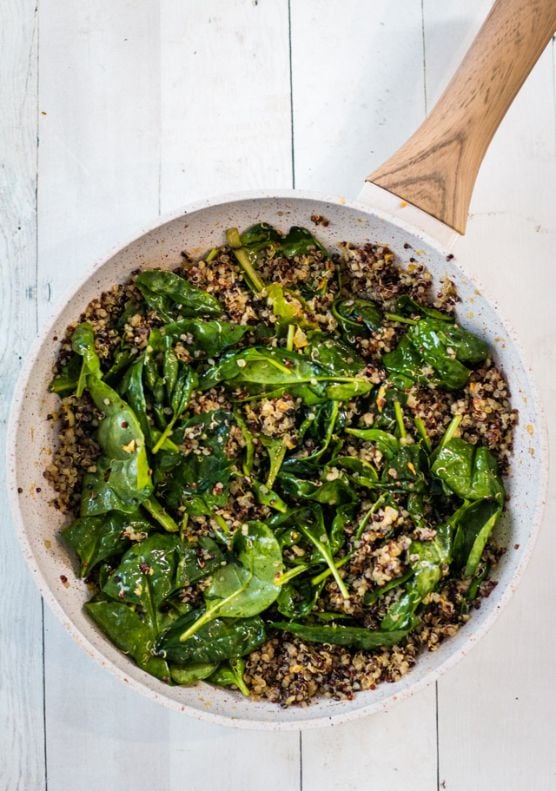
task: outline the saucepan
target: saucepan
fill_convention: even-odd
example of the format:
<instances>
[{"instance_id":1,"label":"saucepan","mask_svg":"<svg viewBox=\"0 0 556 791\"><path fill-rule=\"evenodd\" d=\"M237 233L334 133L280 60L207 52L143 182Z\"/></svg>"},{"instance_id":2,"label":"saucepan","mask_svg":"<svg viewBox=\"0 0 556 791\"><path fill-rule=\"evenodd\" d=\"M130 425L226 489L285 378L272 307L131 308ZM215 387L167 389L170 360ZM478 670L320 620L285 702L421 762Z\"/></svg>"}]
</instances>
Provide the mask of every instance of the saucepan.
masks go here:
<instances>
[{"instance_id":1,"label":"saucepan","mask_svg":"<svg viewBox=\"0 0 556 791\"><path fill-rule=\"evenodd\" d=\"M465 261L458 258L458 236L464 232L473 184L486 149L507 108L556 28L555 0L497 0L457 73L430 115L408 142L368 179L356 203L302 192L242 194L193 204L143 233L102 263L95 266L45 328L24 365L12 410L8 440L9 483L15 522L25 556L43 596L82 649L130 687L159 702L196 717L247 728L287 729L336 723L381 709L429 683L466 653L490 627L522 575L540 523L547 473L547 457L542 413L529 372L516 341L495 305L465 274ZM64 327L76 320L89 301L140 266L176 267L183 249L199 254L223 243L226 227L245 227L264 220L286 231L290 225L307 226L315 213L330 221L318 229L321 240L330 247L345 239L360 244L376 240L389 246L401 262L407 261L408 252L431 271L436 283L445 275L454 280L464 307L458 314L460 322L471 331L488 339L510 384L514 408L519 410L511 475L508 480L509 501L499 538L511 547L497 569L498 586L469 622L436 652L422 655L413 670L399 681L357 694L353 700L322 700L307 708L281 708L274 704L246 700L237 693L200 684L191 688L169 687L141 670L111 645L84 614L82 607L90 593L75 577L68 555L56 538L64 518L48 504L52 494L42 475L55 439L55 427L45 418L55 407L55 397L46 391Z\"/></svg>"}]
</instances>

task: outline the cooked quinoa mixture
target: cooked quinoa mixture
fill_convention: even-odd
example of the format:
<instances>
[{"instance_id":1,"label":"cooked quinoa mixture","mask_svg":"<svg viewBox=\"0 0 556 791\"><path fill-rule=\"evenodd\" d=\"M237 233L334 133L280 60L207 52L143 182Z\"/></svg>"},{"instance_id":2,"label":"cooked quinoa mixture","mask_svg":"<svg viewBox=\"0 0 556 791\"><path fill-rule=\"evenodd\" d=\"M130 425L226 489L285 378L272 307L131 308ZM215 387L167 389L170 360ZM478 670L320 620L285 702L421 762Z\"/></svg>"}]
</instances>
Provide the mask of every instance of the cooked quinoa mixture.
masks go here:
<instances>
[{"instance_id":1,"label":"cooked quinoa mixture","mask_svg":"<svg viewBox=\"0 0 556 791\"><path fill-rule=\"evenodd\" d=\"M516 415L503 374L493 362L487 344L457 324L457 293L447 278L435 294L430 273L413 258L400 263L385 245L341 243L331 253L308 230L296 227L284 234L262 223L241 233L230 228L226 244L193 261L185 252L173 272L145 268L93 300L62 340L51 387L61 400L51 419L58 438L45 477L54 489L53 506L68 516L62 535L93 595L86 611L113 642L145 670L171 684L191 685L202 680L284 705L306 705L320 696L344 699L409 673L423 650L433 651L459 630L494 587L491 574L502 552L490 539L505 504L502 476L509 468ZM322 217L314 215L313 225L328 225Z\"/></svg>"}]
</instances>

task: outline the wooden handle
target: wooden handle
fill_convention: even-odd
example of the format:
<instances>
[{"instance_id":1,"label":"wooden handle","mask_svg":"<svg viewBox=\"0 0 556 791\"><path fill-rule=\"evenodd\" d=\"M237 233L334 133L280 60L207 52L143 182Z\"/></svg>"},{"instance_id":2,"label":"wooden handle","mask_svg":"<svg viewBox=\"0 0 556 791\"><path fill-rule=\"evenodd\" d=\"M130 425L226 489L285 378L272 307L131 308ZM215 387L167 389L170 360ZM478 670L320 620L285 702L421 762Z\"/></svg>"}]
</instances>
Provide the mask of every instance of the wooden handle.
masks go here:
<instances>
[{"instance_id":1,"label":"wooden handle","mask_svg":"<svg viewBox=\"0 0 556 791\"><path fill-rule=\"evenodd\" d=\"M556 0L497 0L455 75L428 117L408 141L367 179L430 214L459 232L464 234L473 187L482 159L498 126L518 91L556 29Z\"/></svg>"}]
</instances>

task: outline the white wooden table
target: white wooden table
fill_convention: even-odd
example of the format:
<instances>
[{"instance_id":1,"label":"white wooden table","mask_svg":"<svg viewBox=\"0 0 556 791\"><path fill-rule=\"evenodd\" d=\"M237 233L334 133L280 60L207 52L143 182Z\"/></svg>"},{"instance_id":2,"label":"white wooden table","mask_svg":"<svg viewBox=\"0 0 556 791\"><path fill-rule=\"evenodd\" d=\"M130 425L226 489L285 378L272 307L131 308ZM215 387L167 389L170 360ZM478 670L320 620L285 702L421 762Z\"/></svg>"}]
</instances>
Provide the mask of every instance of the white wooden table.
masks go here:
<instances>
[{"instance_id":1,"label":"white wooden table","mask_svg":"<svg viewBox=\"0 0 556 791\"><path fill-rule=\"evenodd\" d=\"M0 12L0 225L1 431L15 375L42 318L87 265L158 215L200 197L244 189L298 187L355 197L365 176L407 137L437 97L488 10L487 0L162 0L3 0ZM211 726L166 710L132 693L81 653L41 603L17 547L4 502L0 530L0 790L179 789L346 791L468 791L553 791L556 787L556 580L555 490L553 485L542 534L525 579L509 607L481 644L440 682L386 713L333 729L296 733L252 733ZM554 46L545 52L502 125L484 163L475 192L467 241L470 267L498 297L524 341L554 427L556 250L556 139Z\"/></svg>"}]
</instances>

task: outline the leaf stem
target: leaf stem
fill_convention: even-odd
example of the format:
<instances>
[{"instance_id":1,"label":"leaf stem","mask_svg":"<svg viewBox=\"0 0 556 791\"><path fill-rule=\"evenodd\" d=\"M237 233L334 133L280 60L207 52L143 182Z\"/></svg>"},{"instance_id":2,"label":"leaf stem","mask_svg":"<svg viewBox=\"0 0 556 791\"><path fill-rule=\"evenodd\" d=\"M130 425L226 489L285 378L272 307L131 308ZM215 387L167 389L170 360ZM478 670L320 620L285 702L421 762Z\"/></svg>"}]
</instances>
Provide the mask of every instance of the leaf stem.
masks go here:
<instances>
[{"instance_id":1,"label":"leaf stem","mask_svg":"<svg viewBox=\"0 0 556 791\"><path fill-rule=\"evenodd\" d=\"M235 256L245 276L247 283L255 292L259 293L265 289L265 285L255 270L250 261L246 250L242 247L239 232L237 228L231 228L226 231L226 237L228 245L232 248Z\"/></svg>"},{"instance_id":2,"label":"leaf stem","mask_svg":"<svg viewBox=\"0 0 556 791\"><path fill-rule=\"evenodd\" d=\"M390 313L385 313L384 315L386 319L396 322L403 323L410 325L416 325L417 321L405 317L398 314Z\"/></svg>"},{"instance_id":3,"label":"leaf stem","mask_svg":"<svg viewBox=\"0 0 556 791\"><path fill-rule=\"evenodd\" d=\"M406 430L405 428L403 411L401 405L399 401L394 401L394 407L395 417L400 435L400 439L406 439Z\"/></svg>"},{"instance_id":4,"label":"leaf stem","mask_svg":"<svg viewBox=\"0 0 556 791\"><path fill-rule=\"evenodd\" d=\"M300 530L307 539L313 544L328 566L333 576L344 599L349 599L350 595L341 577L328 548L317 538L312 534L310 530L303 526L299 526Z\"/></svg>"},{"instance_id":5,"label":"leaf stem","mask_svg":"<svg viewBox=\"0 0 556 791\"><path fill-rule=\"evenodd\" d=\"M175 415L170 421L167 425L159 438L151 450L151 454L156 454L161 448L172 432L177 416Z\"/></svg>"},{"instance_id":6,"label":"leaf stem","mask_svg":"<svg viewBox=\"0 0 556 791\"><path fill-rule=\"evenodd\" d=\"M414 420L416 428L424 443L429 453L432 449L432 444L424 423L422 419L418 416L415 416Z\"/></svg>"},{"instance_id":7,"label":"leaf stem","mask_svg":"<svg viewBox=\"0 0 556 791\"><path fill-rule=\"evenodd\" d=\"M152 496L142 503L143 508L168 532L173 533L179 530L178 526L174 519L169 515L155 498Z\"/></svg>"}]
</instances>

